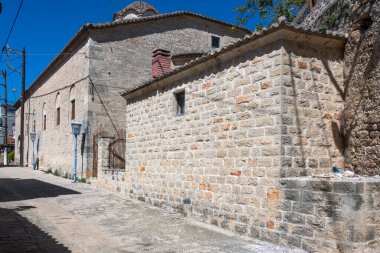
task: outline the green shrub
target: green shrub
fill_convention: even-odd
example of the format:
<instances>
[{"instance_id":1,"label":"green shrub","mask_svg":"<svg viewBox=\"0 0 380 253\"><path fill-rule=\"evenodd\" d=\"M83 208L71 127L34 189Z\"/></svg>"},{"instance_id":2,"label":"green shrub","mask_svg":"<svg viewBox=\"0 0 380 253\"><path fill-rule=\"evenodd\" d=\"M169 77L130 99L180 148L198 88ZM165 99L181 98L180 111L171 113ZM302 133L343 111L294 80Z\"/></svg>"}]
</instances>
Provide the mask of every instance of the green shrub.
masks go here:
<instances>
[{"instance_id":1,"label":"green shrub","mask_svg":"<svg viewBox=\"0 0 380 253\"><path fill-rule=\"evenodd\" d=\"M51 168L50 168L44 173L48 174L52 174L53 173Z\"/></svg>"},{"instance_id":2,"label":"green shrub","mask_svg":"<svg viewBox=\"0 0 380 253\"><path fill-rule=\"evenodd\" d=\"M53 175L58 176L60 176L60 174L58 170L59 169L55 169Z\"/></svg>"},{"instance_id":3,"label":"green shrub","mask_svg":"<svg viewBox=\"0 0 380 253\"><path fill-rule=\"evenodd\" d=\"M14 150L12 151L7 155L7 159L10 161L13 161L14 160L15 152Z\"/></svg>"}]
</instances>

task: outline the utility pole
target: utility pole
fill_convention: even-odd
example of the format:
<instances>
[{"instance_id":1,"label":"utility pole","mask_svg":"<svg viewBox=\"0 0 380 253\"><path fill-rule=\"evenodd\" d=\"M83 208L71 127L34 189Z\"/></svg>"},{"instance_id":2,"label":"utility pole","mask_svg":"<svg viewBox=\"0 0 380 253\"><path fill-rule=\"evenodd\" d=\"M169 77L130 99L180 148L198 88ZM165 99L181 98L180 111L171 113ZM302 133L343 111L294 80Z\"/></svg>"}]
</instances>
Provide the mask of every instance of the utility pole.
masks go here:
<instances>
[{"instance_id":1,"label":"utility pole","mask_svg":"<svg viewBox=\"0 0 380 253\"><path fill-rule=\"evenodd\" d=\"M6 76L7 78L6 70L3 70L2 72L4 79L4 85L3 83L4 91L4 165L8 165L7 155L8 141L7 143L8 131L8 115L7 94L7 81Z\"/></svg>"},{"instance_id":2,"label":"utility pole","mask_svg":"<svg viewBox=\"0 0 380 253\"><path fill-rule=\"evenodd\" d=\"M24 118L25 112L24 112L25 92L25 48L23 48L22 51L22 90L20 102L21 102L21 106L20 125L20 166L23 167L24 165Z\"/></svg>"},{"instance_id":3,"label":"utility pole","mask_svg":"<svg viewBox=\"0 0 380 253\"><path fill-rule=\"evenodd\" d=\"M7 63L8 67L19 73L21 73L22 77L22 89L20 101L21 106L20 119L20 166L23 167L24 165L24 139L25 135L24 131L25 115L24 109L25 105L25 65L26 67L25 47L23 48L21 52L22 56L22 70L20 70L10 65L9 54L13 52L14 53L20 53L20 51L15 50L11 49L8 45L6 45L7 59ZM29 136L27 136L27 137L29 141Z\"/></svg>"},{"instance_id":4,"label":"utility pole","mask_svg":"<svg viewBox=\"0 0 380 253\"><path fill-rule=\"evenodd\" d=\"M8 143L7 141L8 133L8 112L7 95L7 82L6 78L7 74L6 75L6 70L3 70L4 82L4 105L5 113L4 111L5 121L5 131L4 129L5 135L5 145L9 144Z\"/></svg>"}]
</instances>

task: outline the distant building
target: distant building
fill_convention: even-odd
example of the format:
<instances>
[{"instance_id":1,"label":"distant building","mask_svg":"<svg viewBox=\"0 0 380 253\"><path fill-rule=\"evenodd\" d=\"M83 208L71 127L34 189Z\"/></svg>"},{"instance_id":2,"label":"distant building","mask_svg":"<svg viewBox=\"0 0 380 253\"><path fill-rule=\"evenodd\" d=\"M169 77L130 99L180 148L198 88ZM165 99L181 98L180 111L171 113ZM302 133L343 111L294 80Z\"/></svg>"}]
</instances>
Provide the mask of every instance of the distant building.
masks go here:
<instances>
[{"instance_id":1,"label":"distant building","mask_svg":"<svg viewBox=\"0 0 380 253\"><path fill-rule=\"evenodd\" d=\"M9 145L14 146L15 142L14 135L15 113L15 110L11 108L8 108L7 117L7 126L5 126L5 122L6 122L5 117L5 109L4 105L1 105L0 108L0 145L2 146L6 144ZM7 128L7 138L5 138L5 127ZM5 139L7 139L7 142L5 142Z\"/></svg>"}]
</instances>

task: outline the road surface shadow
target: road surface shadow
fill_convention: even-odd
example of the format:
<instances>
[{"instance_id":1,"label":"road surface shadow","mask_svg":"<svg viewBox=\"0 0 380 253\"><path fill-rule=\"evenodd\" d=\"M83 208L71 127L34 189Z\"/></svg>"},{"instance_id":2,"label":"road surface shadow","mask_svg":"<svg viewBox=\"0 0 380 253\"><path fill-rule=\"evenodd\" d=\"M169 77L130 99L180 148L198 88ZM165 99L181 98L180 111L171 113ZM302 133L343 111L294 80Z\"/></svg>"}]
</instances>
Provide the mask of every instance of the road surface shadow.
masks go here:
<instances>
[{"instance_id":1,"label":"road surface shadow","mask_svg":"<svg viewBox=\"0 0 380 253\"><path fill-rule=\"evenodd\" d=\"M0 178L0 203L3 202L16 201L32 199L41 198L56 197L61 195L78 194L82 193L73 190L48 183L39 180L31 179L20 179Z\"/></svg>"},{"instance_id":2,"label":"road surface shadow","mask_svg":"<svg viewBox=\"0 0 380 253\"><path fill-rule=\"evenodd\" d=\"M15 209L10 209L0 208L0 252L4 253L33 252L46 252L67 253L71 251L68 248L58 242L50 235L42 230L37 226L33 224L17 212L33 208L36 208L32 206L22 206Z\"/></svg>"}]
</instances>

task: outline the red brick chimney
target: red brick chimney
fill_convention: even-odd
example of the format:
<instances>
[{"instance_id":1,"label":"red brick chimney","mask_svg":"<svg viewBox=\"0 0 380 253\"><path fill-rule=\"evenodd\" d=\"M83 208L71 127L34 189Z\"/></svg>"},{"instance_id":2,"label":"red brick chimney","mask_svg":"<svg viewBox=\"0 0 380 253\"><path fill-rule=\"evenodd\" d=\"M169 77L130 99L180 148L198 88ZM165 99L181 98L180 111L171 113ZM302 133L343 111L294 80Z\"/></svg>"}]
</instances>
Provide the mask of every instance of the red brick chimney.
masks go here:
<instances>
[{"instance_id":1,"label":"red brick chimney","mask_svg":"<svg viewBox=\"0 0 380 253\"><path fill-rule=\"evenodd\" d=\"M154 78L158 77L171 70L171 55L170 51L160 49L156 49L158 50L153 51L152 62L152 77Z\"/></svg>"}]
</instances>

